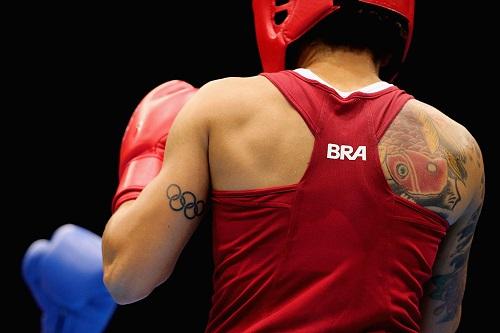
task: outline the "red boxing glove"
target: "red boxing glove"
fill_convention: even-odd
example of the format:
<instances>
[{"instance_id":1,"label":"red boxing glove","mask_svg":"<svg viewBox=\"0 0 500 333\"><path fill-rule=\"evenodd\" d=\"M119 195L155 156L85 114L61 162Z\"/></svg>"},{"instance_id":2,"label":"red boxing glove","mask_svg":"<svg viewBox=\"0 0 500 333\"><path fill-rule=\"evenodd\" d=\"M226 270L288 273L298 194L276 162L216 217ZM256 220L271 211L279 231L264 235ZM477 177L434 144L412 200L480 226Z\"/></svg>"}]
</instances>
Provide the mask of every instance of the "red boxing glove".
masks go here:
<instances>
[{"instance_id":1,"label":"red boxing glove","mask_svg":"<svg viewBox=\"0 0 500 333\"><path fill-rule=\"evenodd\" d=\"M167 136L175 117L184 105L197 90L186 82L175 80L164 83L153 90L143 99L134 112L125 131L122 141L120 154L119 175L119 184L112 203L112 210L113 214L124 201L136 199L145 186L158 174L161 169Z\"/></svg>"}]
</instances>

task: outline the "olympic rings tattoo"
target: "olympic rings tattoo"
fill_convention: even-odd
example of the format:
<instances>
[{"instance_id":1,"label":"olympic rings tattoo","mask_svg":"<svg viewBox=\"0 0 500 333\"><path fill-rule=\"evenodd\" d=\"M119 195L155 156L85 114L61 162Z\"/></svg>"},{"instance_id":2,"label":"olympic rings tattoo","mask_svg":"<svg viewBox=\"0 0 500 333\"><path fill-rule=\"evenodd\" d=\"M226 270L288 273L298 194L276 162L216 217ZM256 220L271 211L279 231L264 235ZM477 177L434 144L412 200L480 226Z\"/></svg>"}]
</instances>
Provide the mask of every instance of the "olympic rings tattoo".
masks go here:
<instances>
[{"instance_id":1,"label":"olympic rings tattoo","mask_svg":"<svg viewBox=\"0 0 500 333\"><path fill-rule=\"evenodd\" d=\"M202 200L197 200L197 199L194 193L188 191L182 192L181 188L176 184L172 184L166 189L166 194L169 201L169 205L172 210L177 211L183 211L185 217L190 220L200 216L204 213L205 207L205 202Z\"/></svg>"}]
</instances>

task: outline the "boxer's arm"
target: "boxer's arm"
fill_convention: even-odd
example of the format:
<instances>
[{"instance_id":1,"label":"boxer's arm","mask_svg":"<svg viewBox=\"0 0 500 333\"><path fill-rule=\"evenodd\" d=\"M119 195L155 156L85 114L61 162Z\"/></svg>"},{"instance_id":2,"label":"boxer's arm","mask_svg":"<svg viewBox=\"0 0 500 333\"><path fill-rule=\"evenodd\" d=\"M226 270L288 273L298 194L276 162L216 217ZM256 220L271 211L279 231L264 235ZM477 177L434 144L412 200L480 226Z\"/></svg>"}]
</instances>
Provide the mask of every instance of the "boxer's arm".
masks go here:
<instances>
[{"instance_id":1,"label":"boxer's arm","mask_svg":"<svg viewBox=\"0 0 500 333\"><path fill-rule=\"evenodd\" d=\"M470 248L474 231L479 215L481 207L475 205L467 215L457 221L449 230L447 235L440 248L436 262L433 269L433 275L430 281L428 282L422 303L422 332L426 333L439 332L447 333L455 332L458 327L461 316L461 306L466 284L467 268Z\"/></svg>"},{"instance_id":2,"label":"boxer's arm","mask_svg":"<svg viewBox=\"0 0 500 333\"><path fill-rule=\"evenodd\" d=\"M459 325L461 316L462 302L466 284L467 268L469 255L473 237L479 218L484 198L484 175L483 164L479 148L471 136L471 144L467 154L468 162L466 166L469 181L464 184L472 193L470 202L464 212L450 228L440 247L434 264L432 277L427 284L421 304L422 320L422 333L432 333L436 332L447 333L455 332Z\"/></svg>"},{"instance_id":3,"label":"boxer's arm","mask_svg":"<svg viewBox=\"0 0 500 333\"><path fill-rule=\"evenodd\" d=\"M117 302L123 304L130 303L144 298L158 285L169 277L182 250L199 223L206 206L209 183L208 155L208 116L212 108L206 94L201 91L181 110L175 121L169 135L162 169L152 182L148 184L136 200L122 205L107 224L103 237L104 281L109 291Z\"/></svg>"}]
</instances>

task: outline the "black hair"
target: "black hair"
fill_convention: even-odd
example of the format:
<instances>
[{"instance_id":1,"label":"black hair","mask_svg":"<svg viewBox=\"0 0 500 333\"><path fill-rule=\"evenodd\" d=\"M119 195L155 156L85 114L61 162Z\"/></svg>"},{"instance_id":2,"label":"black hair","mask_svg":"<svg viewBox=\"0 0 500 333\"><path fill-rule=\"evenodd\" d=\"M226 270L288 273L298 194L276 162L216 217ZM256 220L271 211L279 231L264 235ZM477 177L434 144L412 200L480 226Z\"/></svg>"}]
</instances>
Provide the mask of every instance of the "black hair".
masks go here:
<instances>
[{"instance_id":1,"label":"black hair","mask_svg":"<svg viewBox=\"0 0 500 333\"><path fill-rule=\"evenodd\" d=\"M345 0L340 2L341 8L322 20L308 32L290 45L287 51L287 68L293 68L297 66L300 55L304 48L312 43L321 43L333 48L343 48L354 51L369 51L372 55L374 62L381 65L383 72L392 73L396 71L403 54L406 40L408 36L408 23L405 18L394 12L357 1Z\"/></svg>"}]
</instances>

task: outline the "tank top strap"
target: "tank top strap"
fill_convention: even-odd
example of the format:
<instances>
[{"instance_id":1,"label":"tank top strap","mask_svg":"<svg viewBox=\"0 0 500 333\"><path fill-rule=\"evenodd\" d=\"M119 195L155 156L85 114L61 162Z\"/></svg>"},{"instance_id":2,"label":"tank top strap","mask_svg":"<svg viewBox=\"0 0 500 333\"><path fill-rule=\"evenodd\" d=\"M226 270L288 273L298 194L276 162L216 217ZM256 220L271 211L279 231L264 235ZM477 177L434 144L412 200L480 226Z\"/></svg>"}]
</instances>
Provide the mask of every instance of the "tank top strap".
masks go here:
<instances>
[{"instance_id":1,"label":"tank top strap","mask_svg":"<svg viewBox=\"0 0 500 333\"><path fill-rule=\"evenodd\" d=\"M261 75L265 77L276 86L288 101L299 113L315 136L321 130L321 120L323 115L325 102L329 94L318 94L318 90L315 86L307 84L297 84L297 78L300 78L298 74L288 70L274 73L262 73Z\"/></svg>"}]
</instances>

